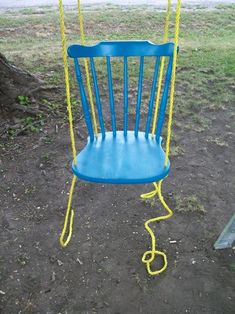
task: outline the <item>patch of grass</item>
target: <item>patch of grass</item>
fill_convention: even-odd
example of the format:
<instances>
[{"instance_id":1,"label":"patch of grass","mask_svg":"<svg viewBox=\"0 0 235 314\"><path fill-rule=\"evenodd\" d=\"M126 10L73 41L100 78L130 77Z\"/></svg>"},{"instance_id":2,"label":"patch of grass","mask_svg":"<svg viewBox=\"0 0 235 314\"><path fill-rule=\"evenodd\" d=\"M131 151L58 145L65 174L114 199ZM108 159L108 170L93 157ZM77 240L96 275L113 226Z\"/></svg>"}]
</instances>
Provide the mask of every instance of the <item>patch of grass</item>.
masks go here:
<instances>
[{"instance_id":1,"label":"patch of grass","mask_svg":"<svg viewBox=\"0 0 235 314\"><path fill-rule=\"evenodd\" d=\"M22 119L22 124L25 131L33 132L34 133L38 133L41 129L44 124L44 116L41 114L40 114L36 117L28 116Z\"/></svg>"},{"instance_id":2,"label":"patch of grass","mask_svg":"<svg viewBox=\"0 0 235 314\"><path fill-rule=\"evenodd\" d=\"M42 101L43 105L47 107L50 111L50 112L55 113L57 112L60 106L59 104L52 102L46 99L42 99L44 100Z\"/></svg>"},{"instance_id":3,"label":"patch of grass","mask_svg":"<svg viewBox=\"0 0 235 314\"><path fill-rule=\"evenodd\" d=\"M210 123L204 116L205 110L217 110L229 105L235 101L234 85L235 65L234 5L223 5L213 10L206 10L201 7L193 10L182 10L180 34L180 49L178 61L178 69L176 85L175 106L175 120L185 121L179 127L184 128L193 128L199 132L206 131ZM63 73L59 27L58 14L57 9L44 7L2 12L0 17L1 39L1 50L7 57L18 65L44 78L51 84L63 86ZM157 10L153 7L135 7L127 9L111 5L101 9L94 10L90 7L84 7L84 20L87 45L102 40L145 39L162 44L164 25L164 12ZM77 10L66 9L66 33L69 44L79 41L78 35ZM123 82L123 62L118 58L112 61L113 78L115 83L114 94L120 104L122 100ZM153 62L152 58L146 58L144 68L143 111L146 112L149 96L149 87L153 72ZM130 58L129 71L129 85L134 103L136 99L135 92L138 80L139 62L138 58ZM107 74L105 60L97 60L96 65L101 95L107 96ZM72 94L78 95L72 61L70 65L71 73L71 84ZM170 21L170 40L172 39L174 30L174 15ZM35 132L34 123L28 119L24 123ZM73 109L79 111L80 105L74 96ZM53 114L57 110L57 104L47 104Z\"/></svg>"},{"instance_id":4,"label":"patch of grass","mask_svg":"<svg viewBox=\"0 0 235 314\"><path fill-rule=\"evenodd\" d=\"M39 128L37 126L35 122L35 118L34 118L30 116L23 118L22 122L25 129L26 129L32 132L39 132Z\"/></svg>"},{"instance_id":5,"label":"patch of grass","mask_svg":"<svg viewBox=\"0 0 235 314\"><path fill-rule=\"evenodd\" d=\"M209 137L207 140L207 142L213 143L220 147L225 148L223 147L227 147L229 146L227 142L223 139L218 137L212 138L213 137Z\"/></svg>"},{"instance_id":6,"label":"patch of grass","mask_svg":"<svg viewBox=\"0 0 235 314\"><path fill-rule=\"evenodd\" d=\"M34 208L27 208L21 213L21 217L29 221L35 221L36 223L40 223L44 218L45 220L45 208L41 207L38 207Z\"/></svg>"},{"instance_id":7,"label":"patch of grass","mask_svg":"<svg viewBox=\"0 0 235 314\"><path fill-rule=\"evenodd\" d=\"M32 186L34 185L27 187L26 186L24 193L27 194L31 195L31 194L35 193L36 189L36 186Z\"/></svg>"},{"instance_id":8,"label":"patch of grass","mask_svg":"<svg viewBox=\"0 0 235 314\"><path fill-rule=\"evenodd\" d=\"M171 147L170 154L172 157L181 156L184 154L184 149L181 147L177 145L172 145Z\"/></svg>"},{"instance_id":9,"label":"patch of grass","mask_svg":"<svg viewBox=\"0 0 235 314\"><path fill-rule=\"evenodd\" d=\"M229 266L229 269L233 272L235 272L235 263L231 263Z\"/></svg>"},{"instance_id":10,"label":"patch of grass","mask_svg":"<svg viewBox=\"0 0 235 314\"><path fill-rule=\"evenodd\" d=\"M12 128L9 128L7 132L10 139L14 139L17 133L17 130Z\"/></svg>"},{"instance_id":11,"label":"patch of grass","mask_svg":"<svg viewBox=\"0 0 235 314\"><path fill-rule=\"evenodd\" d=\"M182 198L177 195L174 196L175 204L175 210L182 213L186 213L188 212L204 214L206 213L206 210L197 197L198 196L192 195L185 197Z\"/></svg>"},{"instance_id":12,"label":"patch of grass","mask_svg":"<svg viewBox=\"0 0 235 314\"><path fill-rule=\"evenodd\" d=\"M22 266L26 266L29 262L29 256L25 253L21 254L17 257L17 263Z\"/></svg>"},{"instance_id":13,"label":"patch of grass","mask_svg":"<svg viewBox=\"0 0 235 314\"><path fill-rule=\"evenodd\" d=\"M44 153L41 157L41 162L43 166L50 166L53 162L53 154L51 153Z\"/></svg>"},{"instance_id":14,"label":"patch of grass","mask_svg":"<svg viewBox=\"0 0 235 314\"><path fill-rule=\"evenodd\" d=\"M53 143L53 139L49 136L45 136L47 137L43 138L43 142L46 144L52 144Z\"/></svg>"}]
</instances>

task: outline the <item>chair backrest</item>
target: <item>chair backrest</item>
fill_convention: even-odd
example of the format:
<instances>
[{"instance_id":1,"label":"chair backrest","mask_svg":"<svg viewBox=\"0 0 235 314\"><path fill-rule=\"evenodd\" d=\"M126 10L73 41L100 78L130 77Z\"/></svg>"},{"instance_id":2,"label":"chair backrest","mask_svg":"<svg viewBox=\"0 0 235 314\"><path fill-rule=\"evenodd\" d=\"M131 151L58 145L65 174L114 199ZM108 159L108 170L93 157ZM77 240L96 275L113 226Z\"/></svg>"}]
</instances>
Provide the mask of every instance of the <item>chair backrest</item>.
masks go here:
<instances>
[{"instance_id":1,"label":"chair backrest","mask_svg":"<svg viewBox=\"0 0 235 314\"><path fill-rule=\"evenodd\" d=\"M168 97L172 71L174 44L170 43L159 45L154 44L148 41L108 41L101 42L93 46L71 45L68 49L68 56L74 59L76 76L80 92L82 106L85 120L91 141L94 139L94 133L89 106L89 102L86 93L79 59L84 58L88 58L90 65L91 74L93 83L96 105L101 132L103 137L105 137L105 128L102 110L102 107L98 83L95 65L94 58L102 57L106 58L107 72L107 82L109 94L109 102L111 117L111 122L113 135L116 136L116 120L114 99L113 82L111 63L111 57L123 57L123 94L124 98L123 119L123 126L124 136L127 136L128 124L128 57L139 57L139 66L138 83L137 98L135 112L135 135L138 136L140 117L140 113L142 97L143 74L145 57L156 57L155 62L147 116L145 127L145 133L146 139L149 135L152 119L159 73L161 58L165 57L166 72L163 84L160 104L158 113L156 133L156 140L159 140L163 126Z\"/></svg>"}]
</instances>

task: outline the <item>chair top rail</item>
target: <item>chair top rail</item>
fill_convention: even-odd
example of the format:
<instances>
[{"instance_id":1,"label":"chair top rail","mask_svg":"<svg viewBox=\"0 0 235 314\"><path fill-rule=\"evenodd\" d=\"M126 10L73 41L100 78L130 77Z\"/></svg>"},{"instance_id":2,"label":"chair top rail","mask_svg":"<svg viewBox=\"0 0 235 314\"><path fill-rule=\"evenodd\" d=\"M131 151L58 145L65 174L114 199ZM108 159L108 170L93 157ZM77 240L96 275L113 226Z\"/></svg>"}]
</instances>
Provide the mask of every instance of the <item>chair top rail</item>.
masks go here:
<instances>
[{"instance_id":1,"label":"chair top rail","mask_svg":"<svg viewBox=\"0 0 235 314\"><path fill-rule=\"evenodd\" d=\"M173 55L174 49L174 43L173 42L158 45L153 43L149 41L143 41L108 41L100 42L95 45L91 46L87 46L79 45L75 44L68 47L68 53L69 57L74 58L100 57L121 57L126 56L124 57L137 56L160 56L158 57L164 56L168 57Z\"/></svg>"}]
</instances>

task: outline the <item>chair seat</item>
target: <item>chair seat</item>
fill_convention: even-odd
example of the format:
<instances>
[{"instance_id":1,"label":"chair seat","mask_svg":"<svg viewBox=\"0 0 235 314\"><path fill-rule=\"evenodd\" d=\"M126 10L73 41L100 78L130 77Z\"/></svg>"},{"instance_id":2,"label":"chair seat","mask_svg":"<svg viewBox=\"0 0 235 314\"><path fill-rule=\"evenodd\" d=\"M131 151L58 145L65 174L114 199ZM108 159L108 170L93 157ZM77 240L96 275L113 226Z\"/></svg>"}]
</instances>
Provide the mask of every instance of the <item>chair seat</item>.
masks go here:
<instances>
[{"instance_id":1,"label":"chair seat","mask_svg":"<svg viewBox=\"0 0 235 314\"><path fill-rule=\"evenodd\" d=\"M138 137L135 136L133 131L128 131L126 137L124 136L123 131L118 131L115 138L112 132L105 132L105 138L103 139L100 133L97 138L92 141L89 140L84 148L77 156L77 164L72 166L72 170L75 175L81 179L92 182L120 184L147 183L158 181L166 176L170 169L170 162L165 168L164 166L165 154L161 146L161 143L157 143L156 139L149 136L147 140L145 137L145 133L141 132L138 133Z\"/></svg>"}]
</instances>

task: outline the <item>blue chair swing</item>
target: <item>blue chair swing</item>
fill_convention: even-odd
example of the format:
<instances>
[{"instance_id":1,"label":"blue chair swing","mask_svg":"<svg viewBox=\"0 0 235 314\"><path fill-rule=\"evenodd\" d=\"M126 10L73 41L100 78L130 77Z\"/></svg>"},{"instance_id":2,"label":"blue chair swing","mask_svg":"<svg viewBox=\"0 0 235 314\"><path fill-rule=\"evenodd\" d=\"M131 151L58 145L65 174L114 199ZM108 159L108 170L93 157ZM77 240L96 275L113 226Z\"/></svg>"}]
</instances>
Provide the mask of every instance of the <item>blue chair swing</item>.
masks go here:
<instances>
[{"instance_id":1,"label":"blue chair swing","mask_svg":"<svg viewBox=\"0 0 235 314\"><path fill-rule=\"evenodd\" d=\"M80 0L78 0L78 11L82 45L71 45L67 50L68 56L74 60L76 75L84 117L88 132L88 138L87 143L80 153L76 155L75 141L73 130L73 121L70 96L70 90L68 64L66 52L66 44L64 18L62 0L59 0L60 21L64 68L67 103L73 158L72 170L74 174L70 190L68 204L63 229L59 239L62 247L67 246L72 236L74 211L71 207L73 193L77 177L92 182L118 184L130 184L153 183L154 187L153 191L141 195L142 198L150 198L157 195L167 214L159 217L152 218L145 222L145 227L151 238L151 249L143 253L142 262L146 264L147 271L151 275L158 275L167 268L167 258L164 252L157 250L155 236L150 226L151 223L170 218L173 213L165 202L161 192L162 181L170 171L170 163L168 159L169 152L175 80L175 76L179 30L181 0L177 0L175 35L175 43L167 43L171 3L172 0L168 0L164 39L165 44L157 45L147 41L111 41L101 42L93 46L85 46ZM112 60L117 57L123 59L123 116L122 127L117 129L116 113L117 105L114 100L112 68ZM104 58L106 60L108 93L109 99L109 114L111 122L111 130L108 129L103 117L104 107L101 100L96 70L96 59ZM139 68L135 109L135 115L134 127L130 128L130 110L128 102L128 70L130 57L139 58ZM141 115L143 79L145 60L150 57L155 59L149 102L143 130L141 130L140 124ZM166 154L162 148L162 140L161 136L168 100L170 90L169 105L169 116L166 143ZM163 259L163 265L160 269L153 271L151 265L156 255L160 255ZM88 90L88 98L81 66L81 59L85 60L86 81ZM96 116L98 116L100 134L98 130ZM165 74L164 81L162 74L165 67ZM96 107L92 101L94 95ZM92 84L90 84L90 75L92 79ZM162 89L161 100L159 94ZM93 85L93 94L90 86ZM152 133L149 132L152 125Z\"/></svg>"},{"instance_id":2,"label":"blue chair swing","mask_svg":"<svg viewBox=\"0 0 235 314\"><path fill-rule=\"evenodd\" d=\"M174 48L174 43L169 43L158 45L154 44L148 41L108 41L101 42L93 46L73 45L69 46L68 51L68 56L74 60L76 77L77 79L85 121L89 135L87 143L83 150L77 156L75 165L73 162L72 169L73 173L81 179L92 182L120 184L132 184L157 182L167 176L170 169L170 163L165 164L165 154L161 145L162 140L161 136L167 104L172 72L172 68ZM123 70L123 94L124 98L123 111L123 127L120 131L116 129L116 121L112 73L111 58L118 57L123 58L124 69ZM135 120L134 129L130 130L128 125L128 57L139 57L139 72L137 98L135 110ZM109 94L109 99L110 115L112 130L108 132L105 127L101 100L95 65L95 58L106 58L107 74L107 82ZM151 90L148 107L148 112L144 131L139 130L140 120L140 114L142 99L142 89L144 65L146 57L155 57L155 62ZM96 103L100 132L95 136L92 122L89 102L86 93L80 62L80 58L87 58L89 61ZM150 133L151 126L160 66L163 56L167 64L164 85L158 113L156 132L153 137Z\"/></svg>"}]
</instances>

